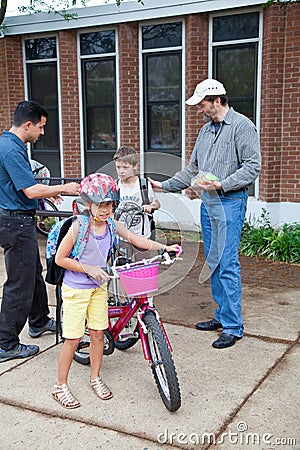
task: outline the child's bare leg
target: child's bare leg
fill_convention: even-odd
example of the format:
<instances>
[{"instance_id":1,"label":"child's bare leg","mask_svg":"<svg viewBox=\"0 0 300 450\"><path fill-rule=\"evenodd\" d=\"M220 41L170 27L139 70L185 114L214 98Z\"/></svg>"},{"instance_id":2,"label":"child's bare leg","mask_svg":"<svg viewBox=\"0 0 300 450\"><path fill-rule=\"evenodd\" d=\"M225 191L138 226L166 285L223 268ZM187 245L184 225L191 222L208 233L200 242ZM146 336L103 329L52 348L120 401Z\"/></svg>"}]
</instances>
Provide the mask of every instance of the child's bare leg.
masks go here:
<instances>
[{"instance_id":1,"label":"child's bare leg","mask_svg":"<svg viewBox=\"0 0 300 450\"><path fill-rule=\"evenodd\" d=\"M90 353L91 375L92 380L99 376L100 376L100 372L101 368L102 360L104 345L104 330L95 330L89 329L90 335Z\"/></svg>"},{"instance_id":2,"label":"child's bare leg","mask_svg":"<svg viewBox=\"0 0 300 450\"><path fill-rule=\"evenodd\" d=\"M61 386L63 384L67 384L67 381L69 372L72 362L75 351L80 342L80 338L78 339L66 339L62 347L59 358L58 367L58 377L57 384Z\"/></svg>"},{"instance_id":3,"label":"child's bare leg","mask_svg":"<svg viewBox=\"0 0 300 450\"><path fill-rule=\"evenodd\" d=\"M59 358L58 369L58 379L57 384L53 386L52 394L53 398L58 402L64 407L68 409L76 408L80 406L80 402L76 399L70 391L68 387L67 382L68 376L74 353L81 339L66 339L62 347Z\"/></svg>"},{"instance_id":4,"label":"child's bare leg","mask_svg":"<svg viewBox=\"0 0 300 450\"><path fill-rule=\"evenodd\" d=\"M91 370L90 383L92 388L98 397L104 400L110 399L113 395L107 385L105 384L100 376L100 372L102 363L103 350L104 346L104 330L93 330L89 329L90 335L90 354Z\"/></svg>"}]
</instances>

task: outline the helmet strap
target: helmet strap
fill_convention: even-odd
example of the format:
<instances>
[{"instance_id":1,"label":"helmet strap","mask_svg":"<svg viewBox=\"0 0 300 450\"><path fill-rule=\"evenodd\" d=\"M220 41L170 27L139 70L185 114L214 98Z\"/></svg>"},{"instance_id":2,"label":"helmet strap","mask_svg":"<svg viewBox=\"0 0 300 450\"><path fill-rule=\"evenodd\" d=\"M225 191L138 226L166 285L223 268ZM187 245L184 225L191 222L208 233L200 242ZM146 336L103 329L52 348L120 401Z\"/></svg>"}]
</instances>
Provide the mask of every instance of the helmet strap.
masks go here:
<instances>
[{"instance_id":1,"label":"helmet strap","mask_svg":"<svg viewBox=\"0 0 300 450\"><path fill-rule=\"evenodd\" d=\"M92 204L92 202L89 206L89 210L92 221L93 220L96 222L101 222L101 220L100 220L93 214L91 206Z\"/></svg>"}]
</instances>

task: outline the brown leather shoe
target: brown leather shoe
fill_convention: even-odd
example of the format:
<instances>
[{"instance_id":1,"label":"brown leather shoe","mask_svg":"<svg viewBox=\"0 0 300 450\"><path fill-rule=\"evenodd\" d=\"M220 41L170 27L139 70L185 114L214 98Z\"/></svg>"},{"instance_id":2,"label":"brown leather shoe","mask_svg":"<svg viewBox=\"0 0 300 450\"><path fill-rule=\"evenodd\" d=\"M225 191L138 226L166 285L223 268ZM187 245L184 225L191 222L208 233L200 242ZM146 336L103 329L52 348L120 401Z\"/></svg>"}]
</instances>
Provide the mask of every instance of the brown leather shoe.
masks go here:
<instances>
[{"instance_id":1,"label":"brown leather shoe","mask_svg":"<svg viewBox=\"0 0 300 450\"><path fill-rule=\"evenodd\" d=\"M212 320L204 322L200 322L196 324L196 329L203 331L212 331L217 329L222 328L222 324L217 321L216 319L212 319Z\"/></svg>"}]
</instances>

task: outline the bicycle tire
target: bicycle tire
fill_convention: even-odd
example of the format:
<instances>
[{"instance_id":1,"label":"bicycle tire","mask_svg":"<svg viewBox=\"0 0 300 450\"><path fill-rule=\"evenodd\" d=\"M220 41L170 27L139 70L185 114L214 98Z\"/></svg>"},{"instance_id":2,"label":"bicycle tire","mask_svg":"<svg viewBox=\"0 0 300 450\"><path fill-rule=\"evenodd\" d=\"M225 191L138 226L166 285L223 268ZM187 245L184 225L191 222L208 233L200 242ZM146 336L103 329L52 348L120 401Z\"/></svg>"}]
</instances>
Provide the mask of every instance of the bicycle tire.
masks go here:
<instances>
[{"instance_id":1,"label":"bicycle tire","mask_svg":"<svg viewBox=\"0 0 300 450\"><path fill-rule=\"evenodd\" d=\"M88 330L86 329L83 337L74 353L73 359L80 364L85 365L90 365L90 355L89 351L90 345L90 338ZM107 328L104 332L104 344L103 355L110 355L114 352L115 346L114 340L112 334Z\"/></svg>"},{"instance_id":2,"label":"bicycle tire","mask_svg":"<svg viewBox=\"0 0 300 450\"><path fill-rule=\"evenodd\" d=\"M37 215L36 224L36 228L39 233L44 236L48 236L49 231L53 224L61 220L61 217L48 217L43 215L39 215L39 207L36 211L36 217ZM45 208L40 210L42 211L46 210L51 211L58 211L58 209L54 203L48 199L43 199L43 200Z\"/></svg>"},{"instance_id":3,"label":"bicycle tire","mask_svg":"<svg viewBox=\"0 0 300 450\"><path fill-rule=\"evenodd\" d=\"M90 343L89 339L87 340L81 340L73 356L73 359L80 364L85 365L89 365L90 363L90 358L89 351Z\"/></svg>"},{"instance_id":4,"label":"bicycle tire","mask_svg":"<svg viewBox=\"0 0 300 450\"><path fill-rule=\"evenodd\" d=\"M146 335L146 339L151 357L151 368L159 393L165 406L171 412L177 411L181 405L181 394L177 375L172 356L163 331L155 315L151 311L143 316L143 320L147 328L148 333Z\"/></svg>"},{"instance_id":5,"label":"bicycle tire","mask_svg":"<svg viewBox=\"0 0 300 450\"><path fill-rule=\"evenodd\" d=\"M57 310L56 311L56 321L58 325L57 330L56 340L57 344L59 340L59 336L62 342L64 342L63 333L63 308L62 293L62 289L61 284L57 284L55 289L56 297Z\"/></svg>"}]
</instances>

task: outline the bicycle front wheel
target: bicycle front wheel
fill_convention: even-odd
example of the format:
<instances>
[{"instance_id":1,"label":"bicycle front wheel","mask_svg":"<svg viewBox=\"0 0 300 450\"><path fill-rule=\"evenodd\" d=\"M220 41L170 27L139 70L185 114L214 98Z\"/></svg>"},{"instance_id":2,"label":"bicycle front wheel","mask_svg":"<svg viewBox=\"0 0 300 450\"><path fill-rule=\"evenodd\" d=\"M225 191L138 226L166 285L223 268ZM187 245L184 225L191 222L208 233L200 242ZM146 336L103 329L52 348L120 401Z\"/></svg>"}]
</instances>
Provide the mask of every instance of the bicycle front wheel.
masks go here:
<instances>
[{"instance_id":1,"label":"bicycle front wheel","mask_svg":"<svg viewBox=\"0 0 300 450\"><path fill-rule=\"evenodd\" d=\"M156 317L153 313L146 313L143 318L143 320L147 328L148 333L146 334L146 338L151 358L151 367L156 384L163 402L167 409L171 412L177 411L181 405L181 397L179 384L172 356L167 342L166 341L164 333Z\"/></svg>"},{"instance_id":2,"label":"bicycle front wheel","mask_svg":"<svg viewBox=\"0 0 300 450\"><path fill-rule=\"evenodd\" d=\"M44 236L48 236L49 231L52 226L53 225L57 222L61 220L61 217L53 216L49 216L45 215L44 211L58 211L58 209L54 203L48 199L42 199L40 200L39 201L38 208L36 212L37 217L36 228L38 232ZM44 214L39 214L40 211L44 212L42 213Z\"/></svg>"}]
</instances>

